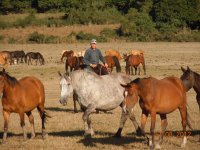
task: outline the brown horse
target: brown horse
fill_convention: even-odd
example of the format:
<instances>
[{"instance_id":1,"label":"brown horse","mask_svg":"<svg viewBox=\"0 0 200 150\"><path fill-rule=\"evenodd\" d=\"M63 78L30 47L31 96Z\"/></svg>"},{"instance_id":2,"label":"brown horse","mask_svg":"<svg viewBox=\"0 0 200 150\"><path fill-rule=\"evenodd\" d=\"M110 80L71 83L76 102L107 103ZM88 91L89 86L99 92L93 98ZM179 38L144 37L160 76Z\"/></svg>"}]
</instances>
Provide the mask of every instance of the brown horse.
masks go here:
<instances>
[{"instance_id":1,"label":"brown horse","mask_svg":"<svg viewBox=\"0 0 200 150\"><path fill-rule=\"evenodd\" d=\"M140 98L139 103L142 110L141 123L141 129L144 136L145 134L145 126L148 115L149 113L151 116L151 125L150 130L151 138L149 138L149 144L150 148L154 148L154 133L156 118L156 114L159 114L161 119L161 127L160 138L159 143L155 146L160 149L160 145L163 141L163 136L165 132L167 125L167 114L171 113L172 112L178 108L180 112L182 120L182 124L184 136L183 142L181 146L184 147L187 141L186 134L186 125L188 125L191 129L191 126L187 112L186 103L186 92L184 86L182 82L179 78L173 77L167 77L163 79L159 80L152 77L148 77L150 78L144 78L142 79L138 78L126 85L122 85L125 89L124 93L125 97L124 110L130 113L133 109L133 108L138 101L138 97Z\"/></svg>"},{"instance_id":2,"label":"brown horse","mask_svg":"<svg viewBox=\"0 0 200 150\"><path fill-rule=\"evenodd\" d=\"M20 117L21 126L23 130L24 140L25 138L26 140L27 136L25 129L24 114L25 112L29 119L32 129L32 134L31 138L35 138L34 120L33 116L31 112L36 106L40 114L40 116L42 120L42 135L44 139L48 135L45 131L45 127L44 122L45 124L46 117L49 117L46 113L44 109L45 98L45 94L44 87L40 80L34 77L25 77L19 80L7 74L3 68L3 71L0 71L0 93L3 93L2 98L3 113L4 121L4 127L3 142L5 142L7 138L8 124L10 113L18 113Z\"/></svg>"},{"instance_id":3,"label":"brown horse","mask_svg":"<svg viewBox=\"0 0 200 150\"><path fill-rule=\"evenodd\" d=\"M187 66L187 70L182 67L181 68L183 72L183 76L182 74L181 79L182 80L184 85L186 89L186 91L188 91L192 88L194 89L197 95L196 94L196 99L199 106L199 113L200 111L200 74L197 73L193 71L188 67Z\"/></svg>"},{"instance_id":4,"label":"brown horse","mask_svg":"<svg viewBox=\"0 0 200 150\"><path fill-rule=\"evenodd\" d=\"M121 56L119 52L120 51L114 50L106 50L105 53L106 56L116 56L119 61L123 58Z\"/></svg>"},{"instance_id":5,"label":"brown horse","mask_svg":"<svg viewBox=\"0 0 200 150\"><path fill-rule=\"evenodd\" d=\"M7 59L4 54L5 53L0 53L0 65L2 68L6 68L8 65Z\"/></svg>"},{"instance_id":6,"label":"brown horse","mask_svg":"<svg viewBox=\"0 0 200 150\"><path fill-rule=\"evenodd\" d=\"M61 58L61 62L63 63L63 59L66 57L75 55L74 54L74 53L71 49L70 51L64 51Z\"/></svg>"},{"instance_id":7,"label":"brown horse","mask_svg":"<svg viewBox=\"0 0 200 150\"><path fill-rule=\"evenodd\" d=\"M126 63L126 74L130 74L130 69L133 76L133 71L132 67L136 68L135 69L135 75L137 75L137 69L140 64L142 64L144 72L144 75L146 75L145 59L144 59L143 55L128 55L127 57L127 54L124 54L123 57ZM139 69L138 75L140 75L140 66Z\"/></svg>"},{"instance_id":8,"label":"brown horse","mask_svg":"<svg viewBox=\"0 0 200 150\"><path fill-rule=\"evenodd\" d=\"M78 70L79 69L81 64L83 64L83 57L77 57L72 55L68 55L65 63L65 69L67 73L68 71L68 67L70 67L70 72L72 72L74 70Z\"/></svg>"},{"instance_id":9,"label":"brown horse","mask_svg":"<svg viewBox=\"0 0 200 150\"><path fill-rule=\"evenodd\" d=\"M103 57L105 58L107 65L108 63L108 68L112 69L111 70L111 73L113 71L113 67L116 67L116 72L121 72L121 67L119 61L116 56L107 56Z\"/></svg>"},{"instance_id":10,"label":"brown horse","mask_svg":"<svg viewBox=\"0 0 200 150\"><path fill-rule=\"evenodd\" d=\"M0 53L1 57L2 55L5 60L6 60L7 64L12 64L12 59L11 55L9 51L1 51Z\"/></svg>"}]
</instances>

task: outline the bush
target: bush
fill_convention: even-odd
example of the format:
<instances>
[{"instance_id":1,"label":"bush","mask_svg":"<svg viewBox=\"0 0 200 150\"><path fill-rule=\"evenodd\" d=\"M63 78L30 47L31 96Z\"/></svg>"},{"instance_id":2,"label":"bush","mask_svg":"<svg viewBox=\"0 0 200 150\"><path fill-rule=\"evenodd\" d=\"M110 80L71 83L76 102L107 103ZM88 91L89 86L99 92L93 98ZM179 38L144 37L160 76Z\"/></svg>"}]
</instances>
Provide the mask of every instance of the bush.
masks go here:
<instances>
[{"instance_id":1,"label":"bush","mask_svg":"<svg viewBox=\"0 0 200 150\"><path fill-rule=\"evenodd\" d=\"M17 43L17 40L14 38L9 38L8 41L9 44L13 44Z\"/></svg>"},{"instance_id":2,"label":"bush","mask_svg":"<svg viewBox=\"0 0 200 150\"><path fill-rule=\"evenodd\" d=\"M40 34L37 32L32 32L34 33L30 34L27 41L31 43L59 43L60 42L60 38L57 36L49 35L45 36L44 34Z\"/></svg>"},{"instance_id":3,"label":"bush","mask_svg":"<svg viewBox=\"0 0 200 150\"><path fill-rule=\"evenodd\" d=\"M82 41L90 41L91 39L95 39L99 42L107 42L107 39L105 37L99 36L94 35L90 33L83 33L82 31L80 32L76 35L76 39Z\"/></svg>"},{"instance_id":4,"label":"bush","mask_svg":"<svg viewBox=\"0 0 200 150\"><path fill-rule=\"evenodd\" d=\"M117 36L117 34L115 30L108 28L104 28L100 33L101 36L111 38L116 38Z\"/></svg>"},{"instance_id":5,"label":"bush","mask_svg":"<svg viewBox=\"0 0 200 150\"><path fill-rule=\"evenodd\" d=\"M42 34L37 33L39 32L34 32L30 34L28 38L28 41L32 43L43 43L45 38L46 37Z\"/></svg>"}]
</instances>

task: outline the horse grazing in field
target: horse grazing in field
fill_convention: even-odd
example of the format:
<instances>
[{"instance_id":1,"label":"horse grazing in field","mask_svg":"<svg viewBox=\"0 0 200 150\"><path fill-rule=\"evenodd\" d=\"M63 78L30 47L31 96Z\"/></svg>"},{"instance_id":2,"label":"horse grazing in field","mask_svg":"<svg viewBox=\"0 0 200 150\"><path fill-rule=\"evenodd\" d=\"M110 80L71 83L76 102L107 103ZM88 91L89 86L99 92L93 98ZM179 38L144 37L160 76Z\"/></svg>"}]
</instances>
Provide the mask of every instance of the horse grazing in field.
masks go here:
<instances>
[{"instance_id":1,"label":"horse grazing in field","mask_svg":"<svg viewBox=\"0 0 200 150\"><path fill-rule=\"evenodd\" d=\"M32 60L36 60L36 66L39 60L40 65L44 65L45 61L44 58L41 53L37 52L29 52L26 54L25 61L28 65L31 64L32 66Z\"/></svg>"},{"instance_id":2,"label":"horse grazing in field","mask_svg":"<svg viewBox=\"0 0 200 150\"><path fill-rule=\"evenodd\" d=\"M196 99L199 106L199 113L200 111L200 74L197 73L193 71L188 67L187 66L187 70L182 67L181 68L182 72L183 70L183 75L181 76L181 80L182 80L185 87L186 91L188 91L192 88L194 89L197 95L196 94Z\"/></svg>"},{"instance_id":3,"label":"horse grazing in field","mask_svg":"<svg viewBox=\"0 0 200 150\"><path fill-rule=\"evenodd\" d=\"M106 63L107 63L109 68L111 68L111 73L113 71L113 67L117 66L116 67L116 72L121 72L121 66L119 62L119 61L116 56L106 56L104 57L106 61Z\"/></svg>"},{"instance_id":4,"label":"horse grazing in field","mask_svg":"<svg viewBox=\"0 0 200 150\"><path fill-rule=\"evenodd\" d=\"M123 58L121 57L120 53L116 50L106 50L105 53L106 56L116 56L119 61Z\"/></svg>"},{"instance_id":5,"label":"horse grazing in field","mask_svg":"<svg viewBox=\"0 0 200 150\"><path fill-rule=\"evenodd\" d=\"M20 59L22 64L23 63L26 55L25 56L25 52L22 50L17 50L15 51L11 51L10 53L12 60L12 62L13 64L15 59L17 64L18 64Z\"/></svg>"},{"instance_id":6,"label":"horse grazing in field","mask_svg":"<svg viewBox=\"0 0 200 150\"><path fill-rule=\"evenodd\" d=\"M156 146L156 148L160 148L160 145L163 141L163 136L165 132L167 125L167 114L171 113L172 112L178 108L180 112L182 120L182 126L184 135L183 142L181 146L184 147L187 141L186 134L186 125L188 125L192 129L186 107L186 92L184 86L182 82L179 78L173 77L167 77L163 79L159 80L152 77L148 77L150 78L144 78L142 79L138 78L126 85L122 85L125 89L124 96L125 94L125 98L124 109L125 111L130 113L133 109L135 105L138 101L138 97L140 98L139 101L140 106L142 110L141 123L141 127L143 135L146 136L145 134L145 130L144 130L148 114L150 114L151 118L151 124L150 131L151 137L148 139L150 148L154 148L155 143L154 140L154 134L156 118L156 114L159 114L161 119L161 129L159 142Z\"/></svg>"},{"instance_id":7,"label":"horse grazing in field","mask_svg":"<svg viewBox=\"0 0 200 150\"><path fill-rule=\"evenodd\" d=\"M78 96L73 96L73 98L77 98L76 100L78 101L84 113L83 115L83 119L85 127L85 132L86 136L88 134L93 135L94 133L92 126L92 124L89 116L94 112L99 111L104 111L111 110L116 108L120 105L121 106L123 102L123 93L124 89L120 86L120 83L125 83L125 84L131 81L130 77L126 75L119 73L115 74L111 74L103 76L99 76L93 72L82 70L75 70L77 71L73 71L70 75L65 74L63 75L60 74L61 78L60 81L61 93L60 104L64 104L68 101L69 97L72 93ZM120 134L121 132L124 124L121 123L129 117L132 121L136 129L137 133L139 133L140 129L137 122L136 122L134 114L130 114L128 115L122 111L122 113L120 125ZM116 135L121 136L118 131Z\"/></svg>"},{"instance_id":8,"label":"horse grazing in field","mask_svg":"<svg viewBox=\"0 0 200 150\"><path fill-rule=\"evenodd\" d=\"M70 51L64 51L61 58L61 62L63 63L63 59L66 57L75 55L74 54L74 53L71 49Z\"/></svg>"},{"instance_id":9,"label":"horse grazing in field","mask_svg":"<svg viewBox=\"0 0 200 150\"><path fill-rule=\"evenodd\" d=\"M4 127L3 142L5 142L7 138L8 124L10 113L18 113L20 117L20 120L21 126L23 130L24 140L25 138L26 140L27 136L25 129L24 114L25 112L29 119L32 129L32 134L31 138L35 138L34 120L33 116L31 112L33 109L37 107L38 111L39 111L42 122L42 135L44 138L48 135L45 131L45 125L44 125L47 115L44 109L45 98L45 94L44 87L41 81L34 77L25 77L19 80L7 74L3 68L3 71L0 71L0 93L3 93L2 98L3 113L4 121Z\"/></svg>"},{"instance_id":10,"label":"horse grazing in field","mask_svg":"<svg viewBox=\"0 0 200 150\"><path fill-rule=\"evenodd\" d=\"M135 71L135 75L137 75L137 69L140 64L142 64L144 72L144 75L146 75L145 59L144 58L142 55L128 55L128 57L125 53L123 57L126 63L126 68L125 66L126 70L126 74L130 74L130 72L131 72L133 76L133 71L132 67L134 67ZM139 69L138 75L140 75L140 66Z\"/></svg>"}]
</instances>

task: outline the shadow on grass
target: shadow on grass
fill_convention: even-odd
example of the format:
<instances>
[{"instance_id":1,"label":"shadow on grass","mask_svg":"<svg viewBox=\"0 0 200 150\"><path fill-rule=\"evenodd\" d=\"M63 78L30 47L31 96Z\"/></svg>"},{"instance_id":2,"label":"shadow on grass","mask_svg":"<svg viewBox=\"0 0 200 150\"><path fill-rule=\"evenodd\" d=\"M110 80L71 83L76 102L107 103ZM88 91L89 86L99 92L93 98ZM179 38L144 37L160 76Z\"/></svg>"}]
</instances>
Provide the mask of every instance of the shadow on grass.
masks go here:
<instances>
[{"instance_id":1,"label":"shadow on grass","mask_svg":"<svg viewBox=\"0 0 200 150\"><path fill-rule=\"evenodd\" d=\"M116 138L112 136L108 136L106 137L102 137L98 138L94 137L95 138L88 137L82 138L82 139L78 141L78 143L82 143L83 145L89 147L87 146L92 147L97 147L96 144L111 145L121 146L132 143L138 143L145 142L145 139L144 138L136 137L132 136L134 137L128 137Z\"/></svg>"},{"instance_id":2,"label":"shadow on grass","mask_svg":"<svg viewBox=\"0 0 200 150\"><path fill-rule=\"evenodd\" d=\"M74 111L75 110L66 108L52 107L49 107L45 108L46 110L60 112L69 112L74 113ZM78 112L83 112L80 110L78 110Z\"/></svg>"}]
</instances>

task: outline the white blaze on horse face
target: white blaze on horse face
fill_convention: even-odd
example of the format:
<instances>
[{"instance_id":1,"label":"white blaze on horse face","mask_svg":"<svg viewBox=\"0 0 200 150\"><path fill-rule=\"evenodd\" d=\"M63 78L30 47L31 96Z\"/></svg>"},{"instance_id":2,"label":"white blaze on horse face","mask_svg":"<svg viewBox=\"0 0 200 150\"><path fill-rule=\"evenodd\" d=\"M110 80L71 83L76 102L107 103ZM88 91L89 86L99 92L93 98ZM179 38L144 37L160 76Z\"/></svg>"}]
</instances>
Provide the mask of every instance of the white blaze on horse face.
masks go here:
<instances>
[{"instance_id":1,"label":"white blaze on horse face","mask_svg":"<svg viewBox=\"0 0 200 150\"><path fill-rule=\"evenodd\" d=\"M61 92L61 103L65 103L67 99L67 96L71 94L72 90L72 88L70 82L69 82L63 77L60 82Z\"/></svg>"}]
</instances>

